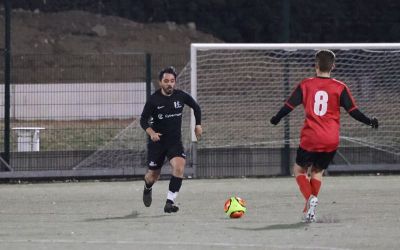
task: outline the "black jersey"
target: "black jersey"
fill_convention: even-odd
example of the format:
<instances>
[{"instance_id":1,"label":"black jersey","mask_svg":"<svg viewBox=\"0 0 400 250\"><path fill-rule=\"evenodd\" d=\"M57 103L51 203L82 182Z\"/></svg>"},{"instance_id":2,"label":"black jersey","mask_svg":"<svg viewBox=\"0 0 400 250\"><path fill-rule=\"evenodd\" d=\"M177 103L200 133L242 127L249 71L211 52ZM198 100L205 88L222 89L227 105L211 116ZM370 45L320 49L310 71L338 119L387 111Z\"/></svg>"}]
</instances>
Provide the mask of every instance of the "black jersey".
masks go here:
<instances>
[{"instance_id":1,"label":"black jersey","mask_svg":"<svg viewBox=\"0 0 400 250\"><path fill-rule=\"evenodd\" d=\"M185 92L180 90L174 90L170 96L166 96L161 93L161 88L154 93L150 97L146 103L142 112L140 122L141 126L145 131L149 126L156 132L162 134L161 141L181 140L181 132L182 116L184 105L185 104L193 109L196 121L196 125L201 125L201 111L199 106L191 96Z\"/></svg>"}]
</instances>

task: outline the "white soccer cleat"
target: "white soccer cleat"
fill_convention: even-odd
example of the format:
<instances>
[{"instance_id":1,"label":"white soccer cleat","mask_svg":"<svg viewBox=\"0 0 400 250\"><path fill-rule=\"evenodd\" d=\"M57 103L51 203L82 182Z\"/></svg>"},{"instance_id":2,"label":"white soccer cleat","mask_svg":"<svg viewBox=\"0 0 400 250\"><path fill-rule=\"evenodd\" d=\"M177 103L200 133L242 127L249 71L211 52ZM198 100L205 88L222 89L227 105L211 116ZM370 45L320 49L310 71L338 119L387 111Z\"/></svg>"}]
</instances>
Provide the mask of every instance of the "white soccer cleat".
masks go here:
<instances>
[{"instance_id":1,"label":"white soccer cleat","mask_svg":"<svg viewBox=\"0 0 400 250\"><path fill-rule=\"evenodd\" d=\"M316 208L318 204L318 199L317 197L312 195L309 199L307 203L307 211L305 214L305 216L304 221L308 223L315 222L316 222Z\"/></svg>"},{"instance_id":2,"label":"white soccer cleat","mask_svg":"<svg viewBox=\"0 0 400 250\"><path fill-rule=\"evenodd\" d=\"M301 218L301 222L308 223L309 222L307 218L307 213L306 212L304 213L303 214Z\"/></svg>"}]
</instances>

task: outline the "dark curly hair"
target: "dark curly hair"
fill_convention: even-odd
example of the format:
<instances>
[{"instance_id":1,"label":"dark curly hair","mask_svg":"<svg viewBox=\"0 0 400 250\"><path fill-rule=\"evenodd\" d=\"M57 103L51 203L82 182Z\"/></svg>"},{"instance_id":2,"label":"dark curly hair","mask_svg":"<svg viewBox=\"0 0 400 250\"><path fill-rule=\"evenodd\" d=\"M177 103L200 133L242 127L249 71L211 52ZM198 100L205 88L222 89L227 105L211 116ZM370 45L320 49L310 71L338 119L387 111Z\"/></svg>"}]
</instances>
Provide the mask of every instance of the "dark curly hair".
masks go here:
<instances>
[{"instance_id":1,"label":"dark curly hair","mask_svg":"<svg viewBox=\"0 0 400 250\"><path fill-rule=\"evenodd\" d=\"M177 74L175 68L173 66L169 66L169 67L162 69L159 73L159 81L161 81L163 77L163 75L166 73L171 74L175 75L174 76L176 80Z\"/></svg>"}]
</instances>

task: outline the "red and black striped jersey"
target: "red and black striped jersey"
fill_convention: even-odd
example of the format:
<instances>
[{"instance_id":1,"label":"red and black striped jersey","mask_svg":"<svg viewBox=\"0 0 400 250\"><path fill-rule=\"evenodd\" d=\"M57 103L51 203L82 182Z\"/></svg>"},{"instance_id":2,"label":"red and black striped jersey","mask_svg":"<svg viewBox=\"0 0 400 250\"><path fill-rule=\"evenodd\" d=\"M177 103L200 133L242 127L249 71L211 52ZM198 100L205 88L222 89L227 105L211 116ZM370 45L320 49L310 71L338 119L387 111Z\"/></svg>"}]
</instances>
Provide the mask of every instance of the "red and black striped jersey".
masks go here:
<instances>
[{"instance_id":1,"label":"red and black striped jersey","mask_svg":"<svg viewBox=\"0 0 400 250\"><path fill-rule=\"evenodd\" d=\"M301 104L303 104L305 112L305 118L303 127L301 131L300 147L308 151L317 152L331 152L337 149L339 142L340 118L340 107L343 107L348 113L358 108L357 107L349 89L346 84L333 78L315 77L305 79L298 85L285 103L286 106L292 109Z\"/></svg>"}]
</instances>

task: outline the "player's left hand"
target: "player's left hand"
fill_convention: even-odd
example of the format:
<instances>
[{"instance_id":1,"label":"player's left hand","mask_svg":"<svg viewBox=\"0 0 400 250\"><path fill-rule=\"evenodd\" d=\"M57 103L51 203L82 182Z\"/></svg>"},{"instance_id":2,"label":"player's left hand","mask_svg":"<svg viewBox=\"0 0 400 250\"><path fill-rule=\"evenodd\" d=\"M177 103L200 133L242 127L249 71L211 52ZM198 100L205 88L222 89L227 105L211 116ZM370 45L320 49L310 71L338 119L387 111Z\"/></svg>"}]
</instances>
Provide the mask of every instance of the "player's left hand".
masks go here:
<instances>
[{"instance_id":1,"label":"player's left hand","mask_svg":"<svg viewBox=\"0 0 400 250\"><path fill-rule=\"evenodd\" d=\"M270 123L274 125L277 125L280 121L280 119L275 116L274 116L270 119Z\"/></svg>"},{"instance_id":2,"label":"player's left hand","mask_svg":"<svg viewBox=\"0 0 400 250\"><path fill-rule=\"evenodd\" d=\"M372 117L371 120L371 127L377 129L379 127L379 123L377 118L376 117Z\"/></svg>"},{"instance_id":3,"label":"player's left hand","mask_svg":"<svg viewBox=\"0 0 400 250\"><path fill-rule=\"evenodd\" d=\"M194 130L197 140L200 140L202 133L202 129L201 125L196 125L195 128L195 130Z\"/></svg>"}]
</instances>

